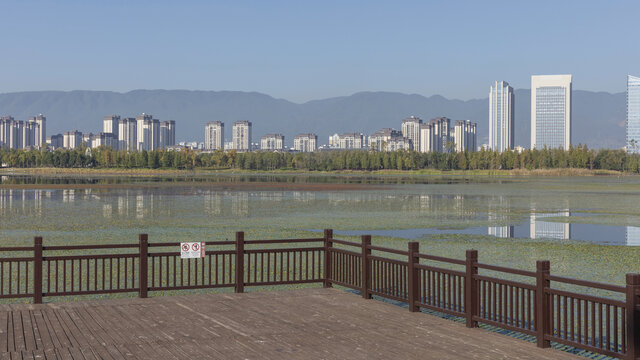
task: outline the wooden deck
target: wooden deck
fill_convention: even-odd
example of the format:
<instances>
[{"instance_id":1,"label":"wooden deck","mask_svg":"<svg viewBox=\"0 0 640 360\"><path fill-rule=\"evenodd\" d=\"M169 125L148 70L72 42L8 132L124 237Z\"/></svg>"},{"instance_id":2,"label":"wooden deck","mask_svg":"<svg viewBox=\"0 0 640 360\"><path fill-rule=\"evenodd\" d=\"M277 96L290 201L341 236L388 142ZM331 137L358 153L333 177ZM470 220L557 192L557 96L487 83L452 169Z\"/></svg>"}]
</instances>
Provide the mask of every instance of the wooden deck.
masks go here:
<instances>
[{"instance_id":1,"label":"wooden deck","mask_svg":"<svg viewBox=\"0 0 640 360\"><path fill-rule=\"evenodd\" d=\"M553 349L538 349L535 344L479 329L468 329L462 324L421 313L410 313L407 309L375 300L367 300L342 290L313 288L302 290L156 297L147 299L134 298L35 305L0 305L0 359L91 359L100 358L111 359L134 358L161 359L207 358L220 359L354 359L391 358L414 359L575 359L579 357Z\"/></svg>"}]
</instances>

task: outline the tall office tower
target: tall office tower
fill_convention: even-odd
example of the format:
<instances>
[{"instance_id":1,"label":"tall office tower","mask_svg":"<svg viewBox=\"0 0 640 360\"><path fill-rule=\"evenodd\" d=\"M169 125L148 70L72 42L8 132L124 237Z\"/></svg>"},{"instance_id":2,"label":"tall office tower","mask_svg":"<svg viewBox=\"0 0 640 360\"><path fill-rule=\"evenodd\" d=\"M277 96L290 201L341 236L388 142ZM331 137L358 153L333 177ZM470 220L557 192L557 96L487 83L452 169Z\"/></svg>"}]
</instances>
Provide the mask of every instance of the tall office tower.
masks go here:
<instances>
[{"instance_id":1,"label":"tall office tower","mask_svg":"<svg viewBox=\"0 0 640 360\"><path fill-rule=\"evenodd\" d=\"M152 140L151 136L152 128L152 123L153 119L152 115L143 113L136 117L136 127L137 131L136 140L137 143L136 148L139 151L147 150L151 150Z\"/></svg>"},{"instance_id":2,"label":"tall office tower","mask_svg":"<svg viewBox=\"0 0 640 360\"><path fill-rule=\"evenodd\" d=\"M248 121L237 121L233 123L232 129L232 133L233 149L240 151L250 151L251 149L252 127L252 123Z\"/></svg>"},{"instance_id":3,"label":"tall office tower","mask_svg":"<svg viewBox=\"0 0 640 360\"><path fill-rule=\"evenodd\" d=\"M4 117L0 117L0 148L2 148L6 146L5 143L6 143L5 136L5 122Z\"/></svg>"},{"instance_id":4,"label":"tall office tower","mask_svg":"<svg viewBox=\"0 0 640 360\"><path fill-rule=\"evenodd\" d=\"M333 144L333 148L344 149L362 149L364 146L364 137L362 133L344 133L340 135L334 135Z\"/></svg>"},{"instance_id":5,"label":"tall office tower","mask_svg":"<svg viewBox=\"0 0 640 360\"><path fill-rule=\"evenodd\" d=\"M119 115L110 115L104 117L103 122L103 133L111 133L115 139L119 139L119 124L121 119ZM111 147L114 149L118 149L118 145L116 141L116 144Z\"/></svg>"},{"instance_id":6,"label":"tall office tower","mask_svg":"<svg viewBox=\"0 0 640 360\"><path fill-rule=\"evenodd\" d=\"M83 138L83 134L76 130L74 131L69 131L64 133L63 138L63 147L67 149L74 149L78 147L82 144Z\"/></svg>"},{"instance_id":7,"label":"tall office tower","mask_svg":"<svg viewBox=\"0 0 640 360\"><path fill-rule=\"evenodd\" d=\"M123 118L119 120L118 129L118 149L122 150L131 151L137 151L137 122L135 118Z\"/></svg>"},{"instance_id":8,"label":"tall office tower","mask_svg":"<svg viewBox=\"0 0 640 360\"><path fill-rule=\"evenodd\" d=\"M164 148L175 145L175 121L173 120L166 121L160 122L160 148Z\"/></svg>"},{"instance_id":9,"label":"tall office tower","mask_svg":"<svg viewBox=\"0 0 640 360\"><path fill-rule=\"evenodd\" d=\"M213 150L224 149L224 123L219 121L208 122L205 126L205 150Z\"/></svg>"},{"instance_id":10,"label":"tall office tower","mask_svg":"<svg viewBox=\"0 0 640 360\"><path fill-rule=\"evenodd\" d=\"M420 127L423 121L419 118L414 116L410 116L409 118L402 120L402 125L401 129L402 131L402 135L406 138L410 139L412 144L412 149L416 151L420 151Z\"/></svg>"},{"instance_id":11,"label":"tall office tower","mask_svg":"<svg viewBox=\"0 0 640 360\"><path fill-rule=\"evenodd\" d=\"M317 148L317 134L307 133L309 134L299 134L294 137L294 150L302 152L314 152Z\"/></svg>"},{"instance_id":12,"label":"tall office tower","mask_svg":"<svg viewBox=\"0 0 640 360\"><path fill-rule=\"evenodd\" d=\"M571 109L572 75L541 75L539 76L532 76L531 95L531 148L561 148L568 150L571 144Z\"/></svg>"},{"instance_id":13,"label":"tall office tower","mask_svg":"<svg viewBox=\"0 0 640 360\"><path fill-rule=\"evenodd\" d=\"M514 121L515 117L514 106L514 94L513 89L506 81L496 81L490 89L489 100L489 148L495 151L502 152L506 150L512 150L514 147Z\"/></svg>"},{"instance_id":14,"label":"tall office tower","mask_svg":"<svg viewBox=\"0 0 640 360\"><path fill-rule=\"evenodd\" d=\"M431 131L432 133L432 125L427 123L423 123L420 127L420 146L419 151L422 152L428 152L432 151L432 146L431 142L432 138Z\"/></svg>"},{"instance_id":15,"label":"tall office tower","mask_svg":"<svg viewBox=\"0 0 640 360\"><path fill-rule=\"evenodd\" d=\"M381 151L411 150L412 146L412 140L403 136L402 132L394 129L388 128L384 128L373 134L369 135L369 143L372 150Z\"/></svg>"},{"instance_id":16,"label":"tall office tower","mask_svg":"<svg viewBox=\"0 0 640 360\"><path fill-rule=\"evenodd\" d=\"M452 138L455 145L455 152L476 151L476 124L468 120L456 120L454 124L454 129Z\"/></svg>"},{"instance_id":17,"label":"tall office tower","mask_svg":"<svg viewBox=\"0 0 640 360\"><path fill-rule=\"evenodd\" d=\"M284 136L281 134L267 134L261 137L261 141L260 150L269 150L273 151L278 150L284 150Z\"/></svg>"},{"instance_id":18,"label":"tall office tower","mask_svg":"<svg viewBox=\"0 0 640 360\"><path fill-rule=\"evenodd\" d=\"M444 153L452 151L451 146L452 140L450 136L450 119L445 117L439 117L430 120L428 125L431 125L430 140L430 151L432 151Z\"/></svg>"},{"instance_id":19,"label":"tall office tower","mask_svg":"<svg viewBox=\"0 0 640 360\"><path fill-rule=\"evenodd\" d=\"M626 140L627 151L630 153L640 153L640 77L628 75L627 82L627 109L626 132L627 142Z\"/></svg>"}]
</instances>

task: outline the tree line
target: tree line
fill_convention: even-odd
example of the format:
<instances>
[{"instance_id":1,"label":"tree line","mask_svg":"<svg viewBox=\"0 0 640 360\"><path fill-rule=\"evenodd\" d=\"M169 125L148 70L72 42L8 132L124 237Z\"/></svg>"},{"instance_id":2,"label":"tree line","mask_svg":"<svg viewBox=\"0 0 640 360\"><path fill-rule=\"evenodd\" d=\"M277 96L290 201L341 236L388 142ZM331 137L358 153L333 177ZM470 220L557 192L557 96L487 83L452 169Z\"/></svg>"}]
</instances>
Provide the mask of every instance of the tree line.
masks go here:
<instances>
[{"instance_id":1,"label":"tree line","mask_svg":"<svg viewBox=\"0 0 640 360\"><path fill-rule=\"evenodd\" d=\"M446 170L545 169L568 168L614 170L635 173L640 173L640 154L630 154L623 150L591 149L584 145L577 145L568 150L558 149L541 149L525 150L521 152L511 151L500 152L489 150L483 150L475 152L441 153L437 152L425 153L404 150L389 152L354 150L321 151L309 153L271 152L261 151L241 153L221 150L205 153L191 150L119 151L106 147L95 148L59 149L54 151L17 149L0 149L0 163L4 166L21 168L44 167L69 168L176 169L193 169L198 168L217 169L331 171L336 170L414 170L427 169Z\"/></svg>"}]
</instances>

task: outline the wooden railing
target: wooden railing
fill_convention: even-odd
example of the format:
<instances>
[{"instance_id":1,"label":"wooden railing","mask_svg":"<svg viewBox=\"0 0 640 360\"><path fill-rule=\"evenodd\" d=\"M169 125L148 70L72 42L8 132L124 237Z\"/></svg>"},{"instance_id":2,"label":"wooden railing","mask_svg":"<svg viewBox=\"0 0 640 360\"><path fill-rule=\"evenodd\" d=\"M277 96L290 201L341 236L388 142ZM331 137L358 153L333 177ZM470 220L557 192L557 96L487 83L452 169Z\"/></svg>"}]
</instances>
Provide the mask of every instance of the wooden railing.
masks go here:
<instances>
[{"instance_id":1,"label":"wooden railing","mask_svg":"<svg viewBox=\"0 0 640 360\"><path fill-rule=\"evenodd\" d=\"M206 242L205 257L196 259L180 259L179 243L149 243L147 235L141 233L138 244L43 246L42 237L36 237L32 247L0 247L0 299L32 298L34 303L40 303L47 297L137 292L139 297L146 298L149 291L226 288L234 288L236 292L243 292L245 286L265 286L320 283L325 287L337 285L357 290L367 299L377 296L407 303L410 311L415 312L423 308L463 318L468 327L476 327L481 323L534 336L539 347L548 347L554 342L610 356L636 360L640 359L640 274L626 274L626 286L597 283L551 275L549 261L538 261L536 271L527 271L480 263L477 250L467 250L465 259L453 259L420 253L418 242L410 242L406 251L371 245L371 236L363 235L360 243L334 239L332 230L325 230L323 238L264 240L245 240L242 232L237 232L235 241ZM609 292L610 297L594 296L593 289ZM592 289L588 294L583 288Z\"/></svg>"}]
</instances>

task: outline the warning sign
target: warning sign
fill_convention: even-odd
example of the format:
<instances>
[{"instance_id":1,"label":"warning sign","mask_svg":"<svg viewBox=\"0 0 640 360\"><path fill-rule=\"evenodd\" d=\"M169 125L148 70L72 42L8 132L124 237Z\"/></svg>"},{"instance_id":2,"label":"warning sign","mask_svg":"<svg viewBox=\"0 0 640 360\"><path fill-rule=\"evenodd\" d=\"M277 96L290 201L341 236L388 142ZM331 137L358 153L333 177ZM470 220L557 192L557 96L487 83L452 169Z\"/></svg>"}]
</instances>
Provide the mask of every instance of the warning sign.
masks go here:
<instances>
[{"instance_id":1,"label":"warning sign","mask_svg":"<svg viewBox=\"0 0 640 360\"><path fill-rule=\"evenodd\" d=\"M180 248L181 252L181 258L205 258L205 242L185 242L181 244Z\"/></svg>"}]
</instances>

